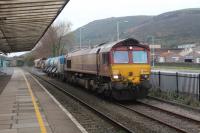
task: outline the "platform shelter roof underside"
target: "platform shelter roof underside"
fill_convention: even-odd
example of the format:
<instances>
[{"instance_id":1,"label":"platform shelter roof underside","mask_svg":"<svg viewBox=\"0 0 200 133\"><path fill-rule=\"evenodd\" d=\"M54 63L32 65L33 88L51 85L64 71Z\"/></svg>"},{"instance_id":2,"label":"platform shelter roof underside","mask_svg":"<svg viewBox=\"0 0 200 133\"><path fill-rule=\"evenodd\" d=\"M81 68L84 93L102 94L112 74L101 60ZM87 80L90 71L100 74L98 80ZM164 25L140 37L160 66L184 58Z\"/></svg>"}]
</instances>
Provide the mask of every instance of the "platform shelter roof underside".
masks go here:
<instances>
[{"instance_id":1,"label":"platform shelter roof underside","mask_svg":"<svg viewBox=\"0 0 200 133\"><path fill-rule=\"evenodd\" d=\"M59 14L68 2L70 0L0 0L0 51L7 53L13 52L28 51L32 49L38 42L47 30L48 28Z\"/></svg>"}]
</instances>

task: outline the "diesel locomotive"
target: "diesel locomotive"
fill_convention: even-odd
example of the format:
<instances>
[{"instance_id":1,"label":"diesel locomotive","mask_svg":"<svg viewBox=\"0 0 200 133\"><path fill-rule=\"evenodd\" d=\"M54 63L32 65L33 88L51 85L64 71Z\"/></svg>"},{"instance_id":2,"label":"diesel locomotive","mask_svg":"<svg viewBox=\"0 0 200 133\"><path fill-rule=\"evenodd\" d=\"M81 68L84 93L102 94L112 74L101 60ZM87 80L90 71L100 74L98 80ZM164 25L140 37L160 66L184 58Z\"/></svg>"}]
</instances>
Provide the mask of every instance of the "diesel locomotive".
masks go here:
<instances>
[{"instance_id":1,"label":"diesel locomotive","mask_svg":"<svg viewBox=\"0 0 200 133\"><path fill-rule=\"evenodd\" d=\"M89 49L83 49L69 53L65 57L65 61L61 63L58 62L53 68L51 65L44 69L49 70L45 72L51 73L51 69L55 73L57 73L57 69L60 68L59 65L63 65L62 70L59 70L59 74L57 76L62 78L71 83L77 83L83 86L88 90L92 90L97 92L114 98L120 100L131 100L140 98L144 98L148 93L149 88L151 88L151 85L149 81L150 73L150 50L148 46L141 44L138 40L131 38L126 39L115 42L101 44Z\"/></svg>"}]
</instances>

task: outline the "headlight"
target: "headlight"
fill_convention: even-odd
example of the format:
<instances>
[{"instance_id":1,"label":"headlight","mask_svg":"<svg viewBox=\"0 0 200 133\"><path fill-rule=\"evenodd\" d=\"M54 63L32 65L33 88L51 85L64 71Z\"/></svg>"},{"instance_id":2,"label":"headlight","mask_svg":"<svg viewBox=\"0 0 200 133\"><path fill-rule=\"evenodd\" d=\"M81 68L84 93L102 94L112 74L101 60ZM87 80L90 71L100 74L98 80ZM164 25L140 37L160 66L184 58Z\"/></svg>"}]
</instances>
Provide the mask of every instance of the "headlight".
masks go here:
<instances>
[{"instance_id":1,"label":"headlight","mask_svg":"<svg viewBox=\"0 0 200 133\"><path fill-rule=\"evenodd\" d=\"M149 77L150 76L146 74L142 74L144 75L141 75L141 79L148 79Z\"/></svg>"},{"instance_id":2,"label":"headlight","mask_svg":"<svg viewBox=\"0 0 200 133\"><path fill-rule=\"evenodd\" d=\"M114 75L113 77L114 79L118 79L120 77L118 75Z\"/></svg>"}]
</instances>

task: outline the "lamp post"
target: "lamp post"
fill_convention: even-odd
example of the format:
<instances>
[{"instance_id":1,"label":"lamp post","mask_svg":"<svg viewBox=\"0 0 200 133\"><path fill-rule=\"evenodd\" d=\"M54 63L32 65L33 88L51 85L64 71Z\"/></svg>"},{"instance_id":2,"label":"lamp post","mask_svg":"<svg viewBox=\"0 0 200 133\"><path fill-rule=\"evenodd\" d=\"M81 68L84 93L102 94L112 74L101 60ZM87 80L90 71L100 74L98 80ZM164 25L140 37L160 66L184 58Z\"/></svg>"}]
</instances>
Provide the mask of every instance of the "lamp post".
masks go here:
<instances>
[{"instance_id":1,"label":"lamp post","mask_svg":"<svg viewBox=\"0 0 200 133\"><path fill-rule=\"evenodd\" d=\"M82 29L85 27L80 27L79 31L80 33L80 46L79 46L81 50L82 42Z\"/></svg>"},{"instance_id":2,"label":"lamp post","mask_svg":"<svg viewBox=\"0 0 200 133\"><path fill-rule=\"evenodd\" d=\"M155 54L154 41L155 40L154 36L151 36L152 40L152 46L153 58L153 63L152 65L154 68L155 64Z\"/></svg>"},{"instance_id":3,"label":"lamp post","mask_svg":"<svg viewBox=\"0 0 200 133\"><path fill-rule=\"evenodd\" d=\"M152 67L156 66L155 65L155 36L149 35L147 37L148 40L150 37L151 41L151 48L150 46L152 53ZM156 40L157 40L157 39L156 38ZM147 41L147 40L146 39L146 41Z\"/></svg>"},{"instance_id":4,"label":"lamp post","mask_svg":"<svg viewBox=\"0 0 200 133\"><path fill-rule=\"evenodd\" d=\"M89 40L89 48L91 48L91 40Z\"/></svg>"},{"instance_id":5,"label":"lamp post","mask_svg":"<svg viewBox=\"0 0 200 133\"><path fill-rule=\"evenodd\" d=\"M122 23L127 23L129 21L123 21L121 22L117 21L117 40L119 40L119 24Z\"/></svg>"}]
</instances>

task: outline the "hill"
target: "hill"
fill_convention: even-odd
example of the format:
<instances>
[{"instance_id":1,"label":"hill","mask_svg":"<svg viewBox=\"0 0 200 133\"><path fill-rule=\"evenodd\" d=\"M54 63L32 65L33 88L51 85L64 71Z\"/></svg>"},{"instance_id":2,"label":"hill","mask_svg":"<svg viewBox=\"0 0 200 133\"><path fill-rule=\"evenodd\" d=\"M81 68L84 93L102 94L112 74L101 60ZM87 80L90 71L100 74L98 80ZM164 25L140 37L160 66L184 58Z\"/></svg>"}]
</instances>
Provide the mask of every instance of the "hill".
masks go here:
<instances>
[{"instance_id":1,"label":"hill","mask_svg":"<svg viewBox=\"0 0 200 133\"><path fill-rule=\"evenodd\" d=\"M113 41L117 39L117 22L129 21L126 23L120 23L119 26L120 31L120 35L121 37L123 33L125 36L124 32L131 28L131 27L135 27L140 25L146 22L146 21L150 21L148 20L153 17L149 16L128 16L126 17L119 17L115 18L115 17L99 20L96 20L87 24L82 27L82 40L83 44L88 44L89 40L92 44L102 43L103 42L109 41ZM79 43L80 32L80 28L75 31L74 32L76 39L77 43Z\"/></svg>"},{"instance_id":2,"label":"hill","mask_svg":"<svg viewBox=\"0 0 200 133\"><path fill-rule=\"evenodd\" d=\"M156 16L130 16L124 17L110 18L99 20L93 21L82 27L82 41L85 45L89 43L89 41L93 44L101 43L103 42L116 40L117 36L117 22L120 22L119 26L120 32L120 38L133 37L142 41L151 43L150 35L155 37L155 42L163 45L163 47L168 47L170 48L175 47L180 44L193 43L200 43L200 9L185 9L181 10L164 13ZM79 28L74 33L76 38L76 42L79 43ZM122 21L129 21L126 23Z\"/></svg>"}]
</instances>

